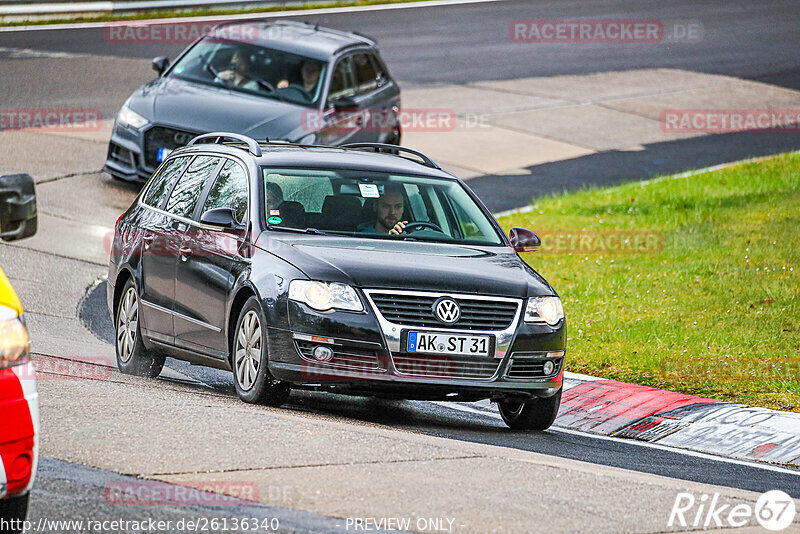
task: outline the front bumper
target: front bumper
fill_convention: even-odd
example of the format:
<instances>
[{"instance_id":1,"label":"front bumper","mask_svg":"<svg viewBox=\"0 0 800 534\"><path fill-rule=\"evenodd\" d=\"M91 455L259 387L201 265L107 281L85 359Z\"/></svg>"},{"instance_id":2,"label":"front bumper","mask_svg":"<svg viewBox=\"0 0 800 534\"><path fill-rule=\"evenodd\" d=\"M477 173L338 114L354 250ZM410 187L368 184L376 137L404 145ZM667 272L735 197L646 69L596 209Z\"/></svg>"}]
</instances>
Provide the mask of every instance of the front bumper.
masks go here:
<instances>
[{"instance_id":1,"label":"front bumper","mask_svg":"<svg viewBox=\"0 0 800 534\"><path fill-rule=\"evenodd\" d=\"M520 298L517 315L508 330L487 332L427 327L413 327L388 322L370 302L366 312L359 313L335 311L321 313L299 303L289 301L290 331L271 331L270 354L280 354L280 358L270 358L269 368L275 377L301 386L335 390L339 392L414 399L478 400L483 398L532 397L550 397L562 388L566 331L564 320L554 328L547 325L525 323L521 320L522 302ZM409 330L471 335L488 335L493 337L494 354L487 357L428 355L409 353L403 349L406 334ZM317 361L312 352L317 345L332 348L334 356L329 362ZM545 361L552 361L555 369L545 375L543 369Z\"/></svg>"},{"instance_id":2,"label":"front bumper","mask_svg":"<svg viewBox=\"0 0 800 534\"><path fill-rule=\"evenodd\" d=\"M39 421L39 404L34 375L35 371L31 362L0 371L0 426L3 430L0 440L0 498L21 495L29 492L33 484L38 461Z\"/></svg>"}]
</instances>

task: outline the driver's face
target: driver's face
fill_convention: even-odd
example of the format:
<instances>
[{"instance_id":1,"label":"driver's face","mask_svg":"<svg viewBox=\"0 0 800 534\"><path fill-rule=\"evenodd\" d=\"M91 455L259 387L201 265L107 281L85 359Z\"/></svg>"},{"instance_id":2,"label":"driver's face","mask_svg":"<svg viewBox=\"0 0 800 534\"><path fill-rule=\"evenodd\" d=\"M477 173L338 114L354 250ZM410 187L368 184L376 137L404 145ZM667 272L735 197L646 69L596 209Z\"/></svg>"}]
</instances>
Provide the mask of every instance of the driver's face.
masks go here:
<instances>
[{"instance_id":1,"label":"driver's face","mask_svg":"<svg viewBox=\"0 0 800 534\"><path fill-rule=\"evenodd\" d=\"M376 206L377 220L387 231L395 226L402 218L404 211L404 205L402 195L395 193L389 193L378 199Z\"/></svg>"},{"instance_id":2,"label":"driver's face","mask_svg":"<svg viewBox=\"0 0 800 534\"><path fill-rule=\"evenodd\" d=\"M307 62L302 65L301 72L304 84L307 86L314 85L318 81L320 73L320 67L316 64Z\"/></svg>"}]
</instances>

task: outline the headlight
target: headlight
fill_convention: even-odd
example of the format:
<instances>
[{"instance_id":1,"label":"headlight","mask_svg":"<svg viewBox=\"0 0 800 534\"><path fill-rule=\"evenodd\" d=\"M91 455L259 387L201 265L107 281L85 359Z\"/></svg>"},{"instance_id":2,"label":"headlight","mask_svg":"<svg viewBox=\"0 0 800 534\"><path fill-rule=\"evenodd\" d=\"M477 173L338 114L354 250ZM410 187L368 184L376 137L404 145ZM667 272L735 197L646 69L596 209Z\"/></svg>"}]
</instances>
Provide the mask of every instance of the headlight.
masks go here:
<instances>
[{"instance_id":1,"label":"headlight","mask_svg":"<svg viewBox=\"0 0 800 534\"><path fill-rule=\"evenodd\" d=\"M29 361L30 343L27 330L22 319L16 315L16 311L10 308L0 305L0 369L22 364Z\"/></svg>"},{"instance_id":2,"label":"headlight","mask_svg":"<svg viewBox=\"0 0 800 534\"><path fill-rule=\"evenodd\" d=\"M558 324L564 317L563 307L559 297L547 296L549 297L537 297L529 298L528 300L524 318L525 322L540 323L546 323L551 326Z\"/></svg>"},{"instance_id":3,"label":"headlight","mask_svg":"<svg viewBox=\"0 0 800 534\"><path fill-rule=\"evenodd\" d=\"M120 123L128 125L136 129L138 129L148 124L148 120L124 105L120 110L117 116L117 119Z\"/></svg>"},{"instance_id":4,"label":"headlight","mask_svg":"<svg viewBox=\"0 0 800 534\"><path fill-rule=\"evenodd\" d=\"M356 292L351 286L345 284L303 280L292 280L289 287L289 299L302 302L319 311L325 311L333 308L342 310L355 311L363 311L363 305Z\"/></svg>"}]
</instances>

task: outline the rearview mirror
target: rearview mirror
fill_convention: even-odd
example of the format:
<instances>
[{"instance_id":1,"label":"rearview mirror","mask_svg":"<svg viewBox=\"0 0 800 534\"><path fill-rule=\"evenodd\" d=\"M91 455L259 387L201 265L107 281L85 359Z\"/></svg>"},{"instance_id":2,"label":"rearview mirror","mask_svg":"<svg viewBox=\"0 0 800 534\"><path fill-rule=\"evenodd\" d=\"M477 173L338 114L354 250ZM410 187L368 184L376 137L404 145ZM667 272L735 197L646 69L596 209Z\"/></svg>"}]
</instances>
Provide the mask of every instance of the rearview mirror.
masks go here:
<instances>
[{"instance_id":1,"label":"rearview mirror","mask_svg":"<svg viewBox=\"0 0 800 534\"><path fill-rule=\"evenodd\" d=\"M158 74L160 76L165 72L169 65L170 61L168 57L160 56L152 59L152 67Z\"/></svg>"},{"instance_id":2,"label":"rearview mirror","mask_svg":"<svg viewBox=\"0 0 800 534\"><path fill-rule=\"evenodd\" d=\"M13 175L0 176L0 238L6 241L12 241L29 237L36 234L38 222L34 182L31 176L27 174L15 174Z\"/></svg>"},{"instance_id":3,"label":"rearview mirror","mask_svg":"<svg viewBox=\"0 0 800 534\"><path fill-rule=\"evenodd\" d=\"M514 227L509 231L509 236L511 244L515 251L519 253L526 252L535 252L541 245L541 239L536 233L529 229L518 227Z\"/></svg>"},{"instance_id":4,"label":"rearview mirror","mask_svg":"<svg viewBox=\"0 0 800 534\"><path fill-rule=\"evenodd\" d=\"M203 224L222 228L223 230L230 229L240 229L241 225L237 222L234 210L230 208L214 208L203 213L200 218L200 223Z\"/></svg>"}]
</instances>

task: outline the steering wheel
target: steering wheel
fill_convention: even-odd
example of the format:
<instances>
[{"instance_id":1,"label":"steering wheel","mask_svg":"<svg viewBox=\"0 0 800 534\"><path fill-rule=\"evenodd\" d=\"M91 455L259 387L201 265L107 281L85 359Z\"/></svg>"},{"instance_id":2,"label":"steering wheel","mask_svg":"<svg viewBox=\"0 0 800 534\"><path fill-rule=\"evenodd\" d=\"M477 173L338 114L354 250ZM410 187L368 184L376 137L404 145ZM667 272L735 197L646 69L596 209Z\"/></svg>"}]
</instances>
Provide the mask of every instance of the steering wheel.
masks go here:
<instances>
[{"instance_id":1,"label":"steering wheel","mask_svg":"<svg viewBox=\"0 0 800 534\"><path fill-rule=\"evenodd\" d=\"M310 102L312 95L303 88L295 84L291 84L286 87L280 90L285 93L291 91L296 93L305 101Z\"/></svg>"},{"instance_id":2,"label":"steering wheel","mask_svg":"<svg viewBox=\"0 0 800 534\"><path fill-rule=\"evenodd\" d=\"M422 221L417 222L411 222L405 226L405 230L411 232L415 232L426 228L442 233L444 233L442 229L437 225L433 223Z\"/></svg>"}]
</instances>

